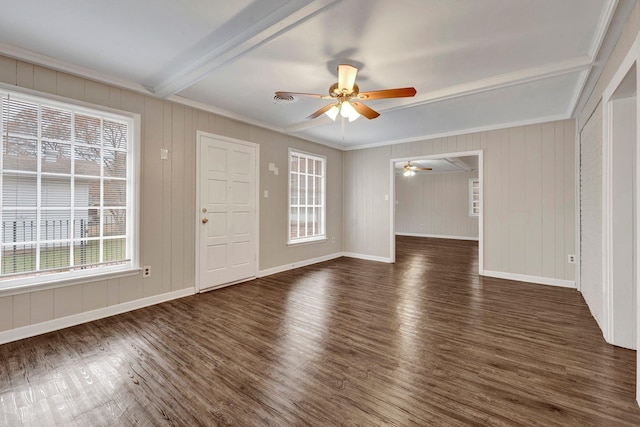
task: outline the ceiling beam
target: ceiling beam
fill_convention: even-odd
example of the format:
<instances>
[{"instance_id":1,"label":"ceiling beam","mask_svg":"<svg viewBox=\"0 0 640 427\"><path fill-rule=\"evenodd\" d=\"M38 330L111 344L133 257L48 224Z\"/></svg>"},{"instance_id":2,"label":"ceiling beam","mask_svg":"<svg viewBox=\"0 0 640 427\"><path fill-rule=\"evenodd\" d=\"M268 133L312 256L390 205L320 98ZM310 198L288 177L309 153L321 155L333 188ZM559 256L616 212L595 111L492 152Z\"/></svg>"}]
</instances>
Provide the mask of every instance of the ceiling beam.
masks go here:
<instances>
[{"instance_id":1,"label":"ceiling beam","mask_svg":"<svg viewBox=\"0 0 640 427\"><path fill-rule=\"evenodd\" d=\"M161 98L166 98L179 92L193 85L221 66L230 62L245 54L276 37L296 27L307 20L343 0L291 0L282 6L229 39L217 45L206 54L196 59L171 76L153 87L154 94Z\"/></svg>"},{"instance_id":2,"label":"ceiling beam","mask_svg":"<svg viewBox=\"0 0 640 427\"><path fill-rule=\"evenodd\" d=\"M470 166L458 157L452 157L450 158L444 158L444 160L454 165L467 172L472 170L471 166Z\"/></svg>"},{"instance_id":3,"label":"ceiling beam","mask_svg":"<svg viewBox=\"0 0 640 427\"><path fill-rule=\"evenodd\" d=\"M384 111L392 111L396 109L412 107L456 98L531 82L554 77L575 72L584 71L590 69L592 65L592 59L585 55L554 63L503 74L442 89L425 93L412 98L410 102L396 107L388 108Z\"/></svg>"},{"instance_id":4,"label":"ceiling beam","mask_svg":"<svg viewBox=\"0 0 640 427\"><path fill-rule=\"evenodd\" d=\"M637 1L638 0L624 0L614 1L610 0L603 8L603 14L598 28L598 32L594 37L592 48L594 67L586 72L585 72L576 86L575 92L569 108L569 116L574 117L585 108L612 52L617 43L621 33ZM592 110L586 115L589 116Z\"/></svg>"}]
</instances>

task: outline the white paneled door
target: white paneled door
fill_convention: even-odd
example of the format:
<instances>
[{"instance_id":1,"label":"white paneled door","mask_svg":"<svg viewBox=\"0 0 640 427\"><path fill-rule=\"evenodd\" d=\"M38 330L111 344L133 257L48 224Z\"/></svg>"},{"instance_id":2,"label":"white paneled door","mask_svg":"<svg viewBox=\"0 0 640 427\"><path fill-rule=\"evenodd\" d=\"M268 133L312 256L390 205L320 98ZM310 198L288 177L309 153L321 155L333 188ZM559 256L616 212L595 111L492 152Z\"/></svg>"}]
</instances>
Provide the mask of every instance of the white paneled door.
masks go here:
<instances>
[{"instance_id":1,"label":"white paneled door","mask_svg":"<svg viewBox=\"0 0 640 427\"><path fill-rule=\"evenodd\" d=\"M214 135L198 132L199 152L199 173L198 250L198 276L199 280L198 289L202 291L242 281L256 276L257 266L257 174L256 170L257 158L257 146L253 144L227 140Z\"/></svg>"}]
</instances>

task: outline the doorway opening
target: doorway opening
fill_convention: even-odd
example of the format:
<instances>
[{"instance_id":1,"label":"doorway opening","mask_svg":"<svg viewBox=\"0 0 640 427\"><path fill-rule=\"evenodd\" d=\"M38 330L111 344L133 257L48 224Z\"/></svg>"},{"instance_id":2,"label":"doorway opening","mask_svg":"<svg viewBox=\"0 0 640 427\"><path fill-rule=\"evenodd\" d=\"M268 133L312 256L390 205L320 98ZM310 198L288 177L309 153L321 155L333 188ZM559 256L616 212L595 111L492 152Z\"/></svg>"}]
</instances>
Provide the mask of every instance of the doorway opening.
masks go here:
<instances>
[{"instance_id":1,"label":"doorway opening","mask_svg":"<svg viewBox=\"0 0 640 427\"><path fill-rule=\"evenodd\" d=\"M447 153L391 159L391 168L391 254L392 262L395 262L396 251L395 244L396 235L478 241L478 266L479 274L483 273L483 158L481 150L467 152Z\"/></svg>"}]
</instances>

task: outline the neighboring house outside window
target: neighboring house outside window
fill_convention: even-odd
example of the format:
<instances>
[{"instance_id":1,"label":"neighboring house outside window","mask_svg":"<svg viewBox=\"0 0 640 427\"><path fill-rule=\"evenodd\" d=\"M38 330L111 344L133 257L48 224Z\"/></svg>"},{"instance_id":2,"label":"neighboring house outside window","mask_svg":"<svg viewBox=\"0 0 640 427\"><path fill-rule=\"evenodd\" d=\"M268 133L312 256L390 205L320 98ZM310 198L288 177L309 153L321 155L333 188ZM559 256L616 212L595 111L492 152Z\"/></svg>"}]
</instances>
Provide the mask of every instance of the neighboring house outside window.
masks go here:
<instances>
[{"instance_id":1,"label":"neighboring house outside window","mask_svg":"<svg viewBox=\"0 0 640 427\"><path fill-rule=\"evenodd\" d=\"M478 217L480 212L480 193L479 178L471 178L469 181L469 215L473 217Z\"/></svg>"},{"instance_id":2,"label":"neighboring house outside window","mask_svg":"<svg viewBox=\"0 0 640 427\"><path fill-rule=\"evenodd\" d=\"M326 158L319 156L290 150L289 155L289 214L288 243L291 244L322 240L326 238L325 225L326 220L325 197L325 182Z\"/></svg>"},{"instance_id":3,"label":"neighboring house outside window","mask_svg":"<svg viewBox=\"0 0 640 427\"><path fill-rule=\"evenodd\" d=\"M0 91L1 104L0 137L3 152L0 161L0 288L37 284L135 268L134 226L135 203L133 118L27 95Z\"/></svg>"}]
</instances>

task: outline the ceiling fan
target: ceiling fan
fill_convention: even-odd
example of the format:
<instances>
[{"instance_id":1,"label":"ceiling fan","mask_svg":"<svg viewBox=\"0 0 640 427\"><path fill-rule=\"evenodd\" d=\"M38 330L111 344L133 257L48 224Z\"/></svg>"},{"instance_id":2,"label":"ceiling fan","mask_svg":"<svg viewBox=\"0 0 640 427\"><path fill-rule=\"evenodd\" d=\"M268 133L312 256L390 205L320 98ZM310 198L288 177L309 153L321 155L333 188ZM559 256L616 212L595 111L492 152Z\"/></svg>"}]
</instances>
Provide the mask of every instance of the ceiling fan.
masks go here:
<instances>
[{"instance_id":1,"label":"ceiling fan","mask_svg":"<svg viewBox=\"0 0 640 427\"><path fill-rule=\"evenodd\" d=\"M403 175L406 176L414 176L416 173L416 171L428 171L432 170L432 168L428 168L417 166L412 164L409 160L403 167L404 170Z\"/></svg>"},{"instance_id":2,"label":"ceiling fan","mask_svg":"<svg viewBox=\"0 0 640 427\"><path fill-rule=\"evenodd\" d=\"M291 99L295 96L301 96L332 100L333 102L321 108L307 117L307 119L313 119L325 114L333 120L335 120L339 113L342 117L348 118L350 122L357 119L361 115L369 119L375 119L381 114L359 101L390 98L411 97L415 96L416 89L411 87L381 90L365 92L360 92L358 86L355 82L358 69L352 65L344 64L338 65L338 81L329 87L328 95L280 91L275 93L275 99Z\"/></svg>"}]
</instances>

